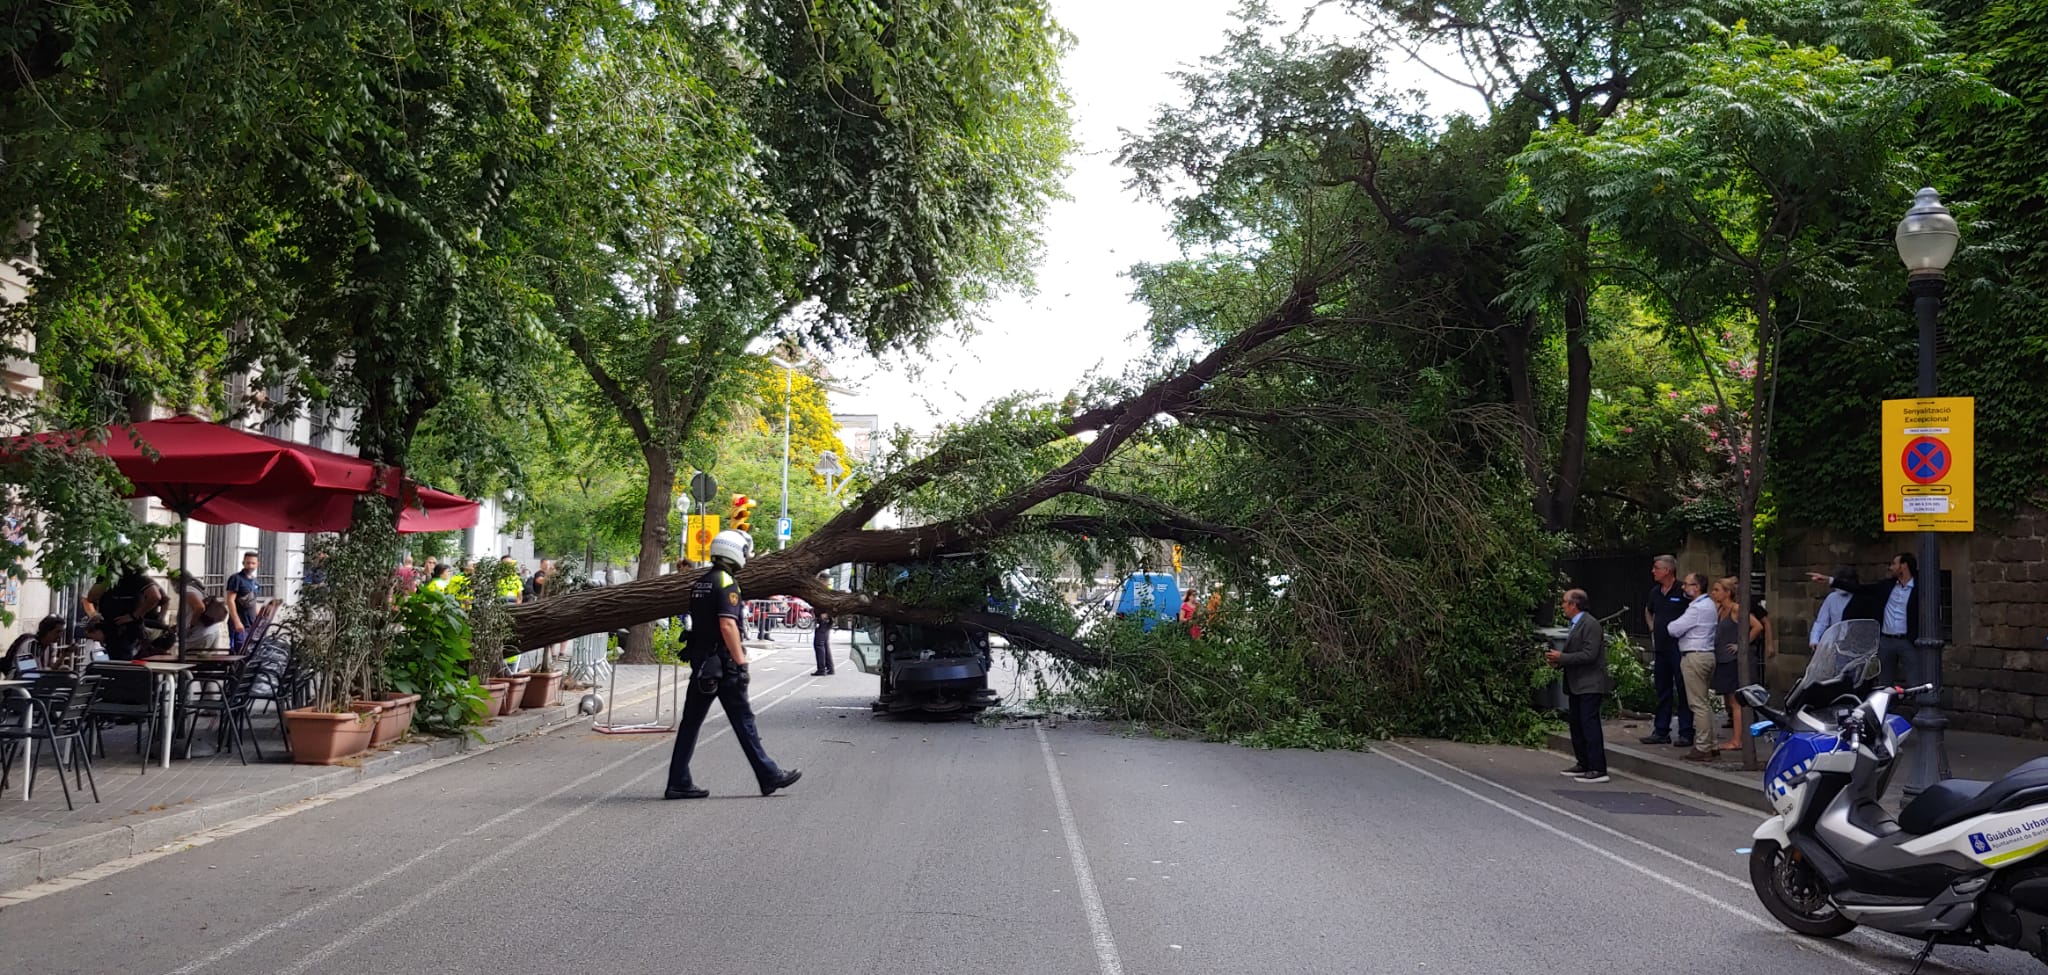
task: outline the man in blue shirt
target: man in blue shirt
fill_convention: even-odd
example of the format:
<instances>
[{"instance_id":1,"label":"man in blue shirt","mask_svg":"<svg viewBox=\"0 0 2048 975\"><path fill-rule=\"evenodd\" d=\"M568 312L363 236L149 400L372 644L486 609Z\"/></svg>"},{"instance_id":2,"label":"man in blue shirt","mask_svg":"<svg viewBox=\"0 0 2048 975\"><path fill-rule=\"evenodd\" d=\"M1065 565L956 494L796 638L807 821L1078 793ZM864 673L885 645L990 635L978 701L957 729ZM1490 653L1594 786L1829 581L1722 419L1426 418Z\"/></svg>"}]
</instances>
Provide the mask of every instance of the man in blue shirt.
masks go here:
<instances>
[{"instance_id":1,"label":"man in blue shirt","mask_svg":"<svg viewBox=\"0 0 2048 975\"><path fill-rule=\"evenodd\" d=\"M241 571L228 577L224 584L227 600L229 635L231 649L240 651L250 629L255 622L260 584L255 577L261 560L257 552L244 552Z\"/></svg>"},{"instance_id":2,"label":"man in blue shirt","mask_svg":"<svg viewBox=\"0 0 2048 975\"><path fill-rule=\"evenodd\" d=\"M1912 683L1905 677L1921 627L1919 600L1914 597L1917 586L1917 559L1912 553L1898 553L1889 565L1890 579L1859 585L1850 580L1809 573L1809 580L1849 592L1854 600L1868 597L1882 600L1882 608L1875 614L1880 626L1879 656L1882 667L1880 679L1886 684Z\"/></svg>"}]
</instances>

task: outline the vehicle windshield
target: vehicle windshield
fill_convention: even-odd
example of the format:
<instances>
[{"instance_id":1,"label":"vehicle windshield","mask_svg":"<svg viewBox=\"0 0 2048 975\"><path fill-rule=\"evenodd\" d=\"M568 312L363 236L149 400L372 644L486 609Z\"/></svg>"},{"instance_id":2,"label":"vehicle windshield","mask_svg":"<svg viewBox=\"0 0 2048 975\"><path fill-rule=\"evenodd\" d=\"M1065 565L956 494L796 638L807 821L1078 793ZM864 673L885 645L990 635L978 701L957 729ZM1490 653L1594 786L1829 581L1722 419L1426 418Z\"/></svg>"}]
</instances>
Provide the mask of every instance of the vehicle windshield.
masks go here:
<instances>
[{"instance_id":1,"label":"vehicle windshield","mask_svg":"<svg viewBox=\"0 0 2048 975\"><path fill-rule=\"evenodd\" d=\"M1859 683L1878 652L1879 624L1873 620L1843 620L1830 627L1823 635L1800 682L1801 687L1846 679L1852 684Z\"/></svg>"}]
</instances>

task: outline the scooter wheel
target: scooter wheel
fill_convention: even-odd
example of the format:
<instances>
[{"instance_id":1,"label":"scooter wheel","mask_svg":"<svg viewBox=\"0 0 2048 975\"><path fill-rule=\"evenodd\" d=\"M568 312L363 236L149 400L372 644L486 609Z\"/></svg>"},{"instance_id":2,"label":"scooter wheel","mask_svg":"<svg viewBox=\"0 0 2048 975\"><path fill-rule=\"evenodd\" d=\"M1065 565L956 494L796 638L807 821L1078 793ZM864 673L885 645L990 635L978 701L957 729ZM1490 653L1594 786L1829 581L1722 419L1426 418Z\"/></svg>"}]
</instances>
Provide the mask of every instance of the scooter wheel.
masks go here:
<instances>
[{"instance_id":1,"label":"scooter wheel","mask_svg":"<svg viewBox=\"0 0 2048 975\"><path fill-rule=\"evenodd\" d=\"M1771 841L1756 841L1750 857L1750 877L1757 896L1773 917L1795 932L1816 937L1837 938L1858 926L1842 915L1832 902L1821 878L1808 863Z\"/></svg>"}]
</instances>

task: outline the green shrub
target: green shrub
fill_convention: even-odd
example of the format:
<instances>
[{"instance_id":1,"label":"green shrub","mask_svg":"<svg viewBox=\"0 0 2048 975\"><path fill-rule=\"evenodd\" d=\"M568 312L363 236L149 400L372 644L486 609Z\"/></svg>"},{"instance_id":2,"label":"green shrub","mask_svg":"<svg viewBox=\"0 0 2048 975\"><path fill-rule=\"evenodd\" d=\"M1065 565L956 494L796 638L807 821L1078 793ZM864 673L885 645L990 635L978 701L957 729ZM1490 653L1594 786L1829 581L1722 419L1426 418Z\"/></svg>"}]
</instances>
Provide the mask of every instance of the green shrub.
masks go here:
<instances>
[{"instance_id":1,"label":"green shrub","mask_svg":"<svg viewBox=\"0 0 2048 975\"><path fill-rule=\"evenodd\" d=\"M414 714L414 725L422 731L446 734L477 726L489 719L489 694L482 682L470 673L472 645L469 617L457 596L423 589L408 596L400 606L399 619L402 628L385 658L385 676L391 687L402 693L421 695Z\"/></svg>"}]
</instances>

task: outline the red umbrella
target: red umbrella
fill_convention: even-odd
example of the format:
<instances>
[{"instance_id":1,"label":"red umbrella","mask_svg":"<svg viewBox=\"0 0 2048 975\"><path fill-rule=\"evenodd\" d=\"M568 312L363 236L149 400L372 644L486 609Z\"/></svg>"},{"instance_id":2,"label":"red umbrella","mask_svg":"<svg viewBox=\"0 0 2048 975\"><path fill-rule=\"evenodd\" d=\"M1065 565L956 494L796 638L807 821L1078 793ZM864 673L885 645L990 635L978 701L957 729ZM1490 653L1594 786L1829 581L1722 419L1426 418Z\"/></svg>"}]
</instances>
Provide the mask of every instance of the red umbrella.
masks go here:
<instances>
[{"instance_id":1,"label":"red umbrella","mask_svg":"<svg viewBox=\"0 0 2048 975\"><path fill-rule=\"evenodd\" d=\"M445 531L469 527L478 521L479 503L404 480L400 470L361 459L182 415L109 428L105 442L93 440L84 432L43 433L15 439L62 449L85 447L107 456L135 487L131 497L154 496L182 518L217 524L243 524L280 532L346 531L352 523L354 498L370 492L405 501L396 525L399 532ZM180 596L179 634L182 643L185 603ZM182 576L187 548L180 545Z\"/></svg>"}]
</instances>

